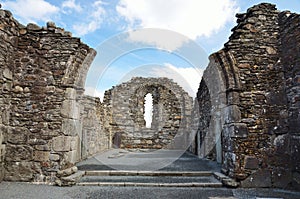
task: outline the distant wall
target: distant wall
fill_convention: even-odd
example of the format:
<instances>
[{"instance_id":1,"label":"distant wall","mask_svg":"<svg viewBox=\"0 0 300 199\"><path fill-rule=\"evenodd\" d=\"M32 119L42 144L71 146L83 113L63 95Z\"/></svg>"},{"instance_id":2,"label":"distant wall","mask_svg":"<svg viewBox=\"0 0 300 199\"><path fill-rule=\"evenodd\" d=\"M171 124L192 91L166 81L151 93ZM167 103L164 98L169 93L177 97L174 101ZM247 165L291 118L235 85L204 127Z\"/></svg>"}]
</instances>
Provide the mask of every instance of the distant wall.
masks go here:
<instances>
[{"instance_id":1,"label":"distant wall","mask_svg":"<svg viewBox=\"0 0 300 199\"><path fill-rule=\"evenodd\" d=\"M103 110L103 106L101 103L99 98L90 97L88 96L84 96L81 102L83 111L82 109L81 115L82 119L82 123L81 146L81 159L85 159L97 153L105 150L108 149L109 145L109 140L105 133L104 132L103 128L103 124L101 120L102 110Z\"/></svg>"},{"instance_id":2,"label":"distant wall","mask_svg":"<svg viewBox=\"0 0 300 199\"><path fill-rule=\"evenodd\" d=\"M171 80L166 78L146 78L138 77L114 87L105 93L103 104L104 110L104 129L114 147L127 148L148 148L157 149L169 147L183 147L187 138L187 129L189 125L192 107L192 98L178 85ZM153 97L153 112L151 128L146 128L146 124L144 118L144 111L145 97L149 92Z\"/></svg>"}]
</instances>

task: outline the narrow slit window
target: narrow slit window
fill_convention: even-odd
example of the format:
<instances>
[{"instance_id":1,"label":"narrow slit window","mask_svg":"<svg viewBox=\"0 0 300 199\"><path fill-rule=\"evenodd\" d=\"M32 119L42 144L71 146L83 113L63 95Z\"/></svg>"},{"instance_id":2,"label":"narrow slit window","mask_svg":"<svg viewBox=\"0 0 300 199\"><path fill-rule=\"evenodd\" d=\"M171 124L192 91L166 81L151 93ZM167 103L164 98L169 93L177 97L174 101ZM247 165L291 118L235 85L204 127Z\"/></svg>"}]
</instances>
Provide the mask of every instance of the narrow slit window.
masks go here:
<instances>
[{"instance_id":1,"label":"narrow slit window","mask_svg":"<svg viewBox=\"0 0 300 199\"><path fill-rule=\"evenodd\" d=\"M153 97L151 93L149 93L145 96L144 111L145 109L144 115L144 119L146 123L146 128L151 128L153 112Z\"/></svg>"}]
</instances>

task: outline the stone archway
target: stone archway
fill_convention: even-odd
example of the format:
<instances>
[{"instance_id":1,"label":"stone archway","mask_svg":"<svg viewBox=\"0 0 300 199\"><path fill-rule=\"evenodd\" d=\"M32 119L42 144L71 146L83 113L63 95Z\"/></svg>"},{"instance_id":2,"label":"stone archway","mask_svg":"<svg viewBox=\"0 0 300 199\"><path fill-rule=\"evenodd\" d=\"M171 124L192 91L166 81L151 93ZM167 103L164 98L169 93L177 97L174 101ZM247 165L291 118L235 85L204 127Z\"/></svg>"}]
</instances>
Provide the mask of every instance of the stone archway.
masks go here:
<instances>
[{"instance_id":1,"label":"stone archway","mask_svg":"<svg viewBox=\"0 0 300 199\"><path fill-rule=\"evenodd\" d=\"M51 21L43 28L33 24L22 26L16 21L8 11L0 10L2 16L0 20L4 30L0 32L0 39L1 45L0 57L6 59L1 63L0 74L4 73L2 84L6 89L0 91L3 97L1 107L8 107L1 118L0 149L0 180L17 181L34 181L42 183L57 184L63 183L61 179L77 171L74 165L80 158L80 135L82 131L82 118L80 113L82 106L80 102L83 96L85 77L90 64L96 54L94 50L84 44L77 38L72 37L70 32L65 31L61 28L57 27ZM67 174L62 173L67 169Z\"/></svg>"},{"instance_id":2,"label":"stone archway","mask_svg":"<svg viewBox=\"0 0 300 199\"><path fill-rule=\"evenodd\" d=\"M203 75L197 95L197 99L194 106L194 113L196 118L196 127L192 130L196 131L196 144L197 148L194 149L195 153L199 155L199 157L209 157L220 163L226 161L228 154L224 149L226 145L230 145L228 136L232 134L234 130L230 127L237 125L242 128L240 121L241 116L236 103L239 99L239 95L236 93L239 89L239 74L236 68L234 59L229 52L220 51L210 56L210 62Z\"/></svg>"}]
</instances>

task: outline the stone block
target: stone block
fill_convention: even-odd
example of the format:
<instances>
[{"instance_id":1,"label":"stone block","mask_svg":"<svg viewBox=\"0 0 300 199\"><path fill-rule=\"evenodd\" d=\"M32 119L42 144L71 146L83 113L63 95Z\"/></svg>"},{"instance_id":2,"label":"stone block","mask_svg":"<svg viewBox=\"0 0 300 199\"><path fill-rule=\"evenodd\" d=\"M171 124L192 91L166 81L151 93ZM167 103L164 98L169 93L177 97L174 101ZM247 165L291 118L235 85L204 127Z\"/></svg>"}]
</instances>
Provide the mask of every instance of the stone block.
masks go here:
<instances>
[{"instance_id":1,"label":"stone block","mask_svg":"<svg viewBox=\"0 0 300 199\"><path fill-rule=\"evenodd\" d=\"M239 107L236 105L232 105L225 107L224 112L225 123L227 124L240 122L241 120L241 113Z\"/></svg>"},{"instance_id":2,"label":"stone block","mask_svg":"<svg viewBox=\"0 0 300 199\"><path fill-rule=\"evenodd\" d=\"M34 151L33 153L33 157L34 161L44 162L49 161L50 152L48 151Z\"/></svg>"},{"instance_id":3,"label":"stone block","mask_svg":"<svg viewBox=\"0 0 300 199\"><path fill-rule=\"evenodd\" d=\"M6 145L6 152L5 161L28 161L32 160L33 151L32 147L24 145L13 145L10 144Z\"/></svg>"},{"instance_id":4,"label":"stone block","mask_svg":"<svg viewBox=\"0 0 300 199\"><path fill-rule=\"evenodd\" d=\"M77 93L75 89L73 88L66 88L65 94L65 98L71 100L76 100L76 97Z\"/></svg>"},{"instance_id":5,"label":"stone block","mask_svg":"<svg viewBox=\"0 0 300 199\"><path fill-rule=\"evenodd\" d=\"M258 169L259 167L259 160L254 156L246 156L244 159L244 168L247 169Z\"/></svg>"},{"instance_id":6,"label":"stone block","mask_svg":"<svg viewBox=\"0 0 300 199\"><path fill-rule=\"evenodd\" d=\"M80 157L79 158L79 154L77 150L75 150L73 151L65 152L64 155L64 160L67 162L74 164L79 161Z\"/></svg>"},{"instance_id":7,"label":"stone block","mask_svg":"<svg viewBox=\"0 0 300 199\"><path fill-rule=\"evenodd\" d=\"M57 172L57 176L60 177L64 177L69 176L77 172L78 170L79 169L75 166L62 170L60 170Z\"/></svg>"},{"instance_id":8,"label":"stone block","mask_svg":"<svg viewBox=\"0 0 300 199\"><path fill-rule=\"evenodd\" d=\"M43 139L42 139L33 138L29 139L27 143L31 145L46 145L47 143L47 141Z\"/></svg>"},{"instance_id":9,"label":"stone block","mask_svg":"<svg viewBox=\"0 0 300 199\"><path fill-rule=\"evenodd\" d=\"M24 144L26 143L28 139L29 131L27 128L21 127L17 127L9 129L7 137L8 137L7 141L10 143L17 144Z\"/></svg>"},{"instance_id":10,"label":"stone block","mask_svg":"<svg viewBox=\"0 0 300 199\"><path fill-rule=\"evenodd\" d=\"M12 80L12 72L7 68L6 67L3 71L3 77L7 79Z\"/></svg>"},{"instance_id":11,"label":"stone block","mask_svg":"<svg viewBox=\"0 0 300 199\"><path fill-rule=\"evenodd\" d=\"M234 138L245 138L247 137L249 132L248 131L248 126L247 128L246 124L242 123L232 123L234 124L225 125L223 130L224 134L224 136Z\"/></svg>"},{"instance_id":12,"label":"stone block","mask_svg":"<svg viewBox=\"0 0 300 199\"><path fill-rule=\"evenodd\" d=\"M41 151L50 151L50 148L48 144L43 144L45 145L34 145L34 149Z\"/></svg>"},{"instance_id":13,"label":"stone block","mask_svg":"<svg viewBox=\"0 0 300 199\"><path fill-rule=\"evenodd\" d=\"M61 131L62 131L64 135L69 135L73 136L80 135L80 134L82 130L82 126L80 122L78 121L80 120L70 119L63 119L62 124Z\"/></svg>"},{"instance_id":14,"label":"stone block","mask_svg":"<svg viewBox=\"0 0 300 199\"><path fill-rule=\"evenodd\" d=\"M283 169L277 168L272 170L272 178L273 186L279 188L288 188L288 185L292 182L293 178L292 172L289 170L282 168Z\"/></svg>"},{"instance_id":15,"label":"stone block","mask_svg":"<svg viewBox=\"0 0 300 199\"><path fill-rule=\"evenodd\" d=\"M52 147L54 151L59 152L70 151L71 149L71 141L72 137L68 136L59 136L52 139Z\"/></svg>"},{"instance_id":16,"label":"stone block","mask_svg":"<svg viewBox=\"0 0 300 199\"><path fill-rule=\"evenodd\" d=\"M52 161L58 161L60 159L60 155L58 154L50 154L49 159Z\"/></svg>"},{"instance_id":17,"label":"stone block","mask_svg":"<svg viewBox=\"0 0 300 199\"><path fill-rule=\"evenodd\" d=\"M39 163L33 162L29 162L23 161L21 162L10 162L6 164L5 169L5 175L4 180L9 181L32 181L35 173L39 173L43 172L41 171Z\"/></svg>"},{"instance_id":18,"label":"stone block","mask_svg":"<svg viewBox=\"0 0 300 199\"><path fill-rule=\"evenodd\" d=\"M262 169L264 170L260 170L250 175L248 178L241 182L241 186L245 188L268 188L272 186L271 179L271 172L267 169Z\"/></svg>"},{"instance_id":19,"label":"stone block","mask_svg":"<svg viewBox=\"0 0 300 199\"><path fill-rule=\"evenodd\" d=\"M74 136L76 137L72 137L70 145L72 151L73 150L77 150L80 146L80 140L79 136Z\"/></svg>"},{"instance_id":20,"label":"stone block","mask_svg":"<svg viewBox=\"0 0 300 199\"><path fill-rule=\"evenodd\" d=\"M79 120L80 116L80 112L79 103L76 102L76 100L64 100L62 104L61 111L61 115L66 118L71 119L75 119Z\"/></svg>"},{"instance_id":21,"label":"stone block","mask_svg":"<svg viewBox=\"0 0 300 199\"><path fill-rule=\"evenodd\" d=\"M42 28L37 25L33 23L29 23L28 25L27 23L27 30L34 30L32 31L38 30L42 30L40 29Z\"/></svg>"},{"instance_id":22,"label":"stone block","mask_svg":"<svg viewBox=\"0 0 300 199\"><path fill-rule=\"evenodd\" d=\"M10 109L6 109L2 111L1 116L2 120L2 124L9 125L10 119L10 114L11 110ZM0 122L1 124L1 120Z\"/></svg>"},{"instance_id":23,"label":"stone block","mask_svg":"<svg viewBox=\"0 0 300 199\"><path fill-rule=\"evenodd\" d=\"M56 183L60 186L70 186L74 185L78 182L80 181L81 177L85 175L85 172L83 171L79 171L71 175L66 177L62 177L61 180L57 180Z\"/></svg>"}]
</instances>

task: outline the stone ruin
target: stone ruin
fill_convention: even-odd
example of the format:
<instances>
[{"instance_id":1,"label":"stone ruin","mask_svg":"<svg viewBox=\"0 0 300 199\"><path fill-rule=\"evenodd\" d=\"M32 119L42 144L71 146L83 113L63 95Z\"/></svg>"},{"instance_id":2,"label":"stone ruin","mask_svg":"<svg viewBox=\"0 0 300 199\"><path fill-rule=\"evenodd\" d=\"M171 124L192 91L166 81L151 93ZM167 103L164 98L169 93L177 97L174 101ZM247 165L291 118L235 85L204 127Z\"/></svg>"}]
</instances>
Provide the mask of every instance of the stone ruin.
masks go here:
<instances>
[{"instance_id":1,"label":"stone ruin","mask_svg":"<svg viewBox=\"0 0 300 199\"><path fill-rule=\"evenodd\" d=\"M138 77L130 80L129 82L123 83L105 92L103 104L104 116L103 124L105 133L116 147L128 149L136 148L157 149L165 148L174 149L182 149L187 145L189 132L186 132L189 125L193 104L193 99L177 84L171 80L166 78L146 78ZM144 117L145 110L145 97L149 92L153 97L153 108L152 123L150 128L147 128ZM119 137L119 143L118 143L117 137Z\"/></svg>"},{"instance_id":2,"label":"stone ruin","mask_svg":"<svg viewBox=\"0 0 300 199\"><path fill-rule=\"evenodd\" d=\"M211 55L209 64L203 75L196 98L200 115L195 115L196 119L200 121L199 126L192 128L196 133L196 142L191 149L201 156L206 154L222 163L222 172L241 183L243 187L299 187L300 177L300 74L300 15L288 12L279 12L274 5L263 3L247 9L247 13L237 14L237 26L232 29L232 34L223 49Z\"/></svg>"},{"instance_id":3,"label":"stone ruin","mask_svg":"<svg viewBox=\"0 0 300 199\"><path fill-rule=\"evenodd\" d=\"M49 22L45 28L30 23L25 27L17 22L9 11L0 10L0 105L0 180L15 181L41 182L50 184L67 185L75 183L68 177L77 172L75 163L111 147L114 140L122 148L141 148L146 147L156 149L177 145L175 133L182 134L181 140L195 134L195 140L188 149L201 157L208 157L221 163L223 173L239 182L242 187L264 187L299 188L300 180L300 21L300 15L286 11L280 12L271 4L263 3L248 9L246 14L237 14L237 26L232 29L232 34L223 49L211 55L209 64L202 78L194 105L191 98L175 83L166 79L158 79L165 84L157 84L150 78L137 78L117 86L106 92L103 104L98 99L84 95L84 85L87 72L96 52L66 31ZM145 128L145 122L143 118L144 98L148 92L153 95L153 124L151 128ZM187 131L180 131L182 125Z\"/></svg>"}]
</instances>

